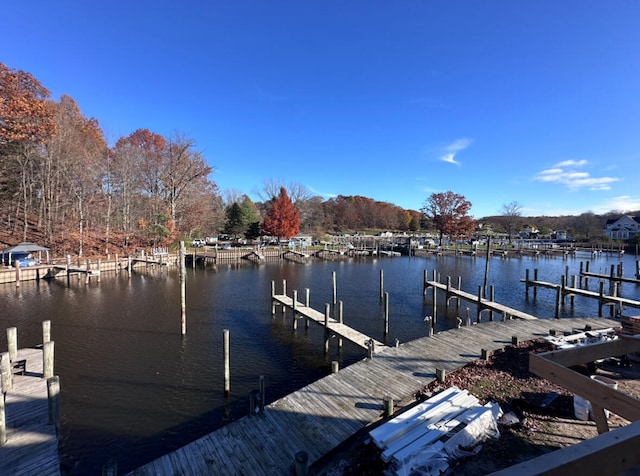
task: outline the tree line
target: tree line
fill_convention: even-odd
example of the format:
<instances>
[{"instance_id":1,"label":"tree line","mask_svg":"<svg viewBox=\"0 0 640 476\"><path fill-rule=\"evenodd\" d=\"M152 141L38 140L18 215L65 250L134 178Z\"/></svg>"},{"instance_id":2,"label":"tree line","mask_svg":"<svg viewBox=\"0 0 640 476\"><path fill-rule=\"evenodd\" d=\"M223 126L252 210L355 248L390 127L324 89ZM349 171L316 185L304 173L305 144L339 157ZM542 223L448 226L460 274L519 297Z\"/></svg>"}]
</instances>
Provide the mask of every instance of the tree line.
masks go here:
<instances>
[{"instance_id":1,"label":"tree line","mask_svg":"<svg viewBox=\"0 0 640 476\"><path fill-rule=\"evenodd\" d=\"M74 100L65 94L55 101L48 90L30 73L12 69L0 62L0 207L6 244L30 240L48 246L57 254L72 254L128 252L137 247L168 246L180 240L226 233L233 237L255 238L261 235L287 237L300 232L320 238L327 233L363 232L384 230L413 233L430 230L443 235L468 236L478 225L470 215L471 204L461 195L450 192L430 195L421 210L406 210L393 204L361 196L341 195L328 199L313 195L303 186L293 183L287 185L266 179L258 193L260 201L254 203L247 195L235 190L220 191L212 178L213 172L193 138L179 131L165 137L142 127L109 145L97 119L85 117ZM566 229L587 238L601 236L605 218L588 213L577 217L542 217L536 220L538 228ZM502 209L502 214L481 220L495 231L512 232L524 223L516 201Z\"/></svg>"}]
</instances>

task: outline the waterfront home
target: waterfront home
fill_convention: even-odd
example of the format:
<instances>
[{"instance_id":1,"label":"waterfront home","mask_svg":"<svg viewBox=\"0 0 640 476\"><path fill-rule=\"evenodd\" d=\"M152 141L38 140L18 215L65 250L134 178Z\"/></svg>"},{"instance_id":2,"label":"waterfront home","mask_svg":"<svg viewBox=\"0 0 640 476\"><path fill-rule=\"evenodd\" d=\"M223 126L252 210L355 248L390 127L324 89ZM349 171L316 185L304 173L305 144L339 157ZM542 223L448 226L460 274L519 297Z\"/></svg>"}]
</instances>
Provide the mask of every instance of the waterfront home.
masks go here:
<instances>
[{"instance_id":1,"label":"waterfront home","mask_svg":"<svg viewBox=\"0 0 640 476\"><path fill-rule=\"evenodd\" d=\"M640 217L625 215L615 219L607 219L605 232L607 237L614 239L627 240L631 239L640 233Z\"/></svg>"}]
</instances>

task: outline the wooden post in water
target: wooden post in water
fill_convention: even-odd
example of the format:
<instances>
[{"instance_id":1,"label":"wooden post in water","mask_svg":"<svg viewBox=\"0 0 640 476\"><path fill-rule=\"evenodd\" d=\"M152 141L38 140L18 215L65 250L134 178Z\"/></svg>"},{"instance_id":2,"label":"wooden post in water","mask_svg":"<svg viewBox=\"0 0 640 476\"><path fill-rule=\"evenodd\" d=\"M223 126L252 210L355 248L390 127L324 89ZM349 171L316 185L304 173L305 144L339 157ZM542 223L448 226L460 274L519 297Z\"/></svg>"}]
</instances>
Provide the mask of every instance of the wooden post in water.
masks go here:
<instances>
[{"instance_id":1,"label":"wooden post in water","mask_svg":"<svg viewBox=\"0 0 640 476\"><path fill-rule=\"evenodd\" d=\"M324 330L324 338L325 340L324 345L324 349L325 353L328 353L329 347L329 342L330 336L328 328L328 323L330 311L330 306L327 302L325 305L324 322L325 329Z\"/></svg>"},{"instance_id":2,"label":"wooden post in water","mask_svg":"<svg viewBox=\"0 0 640 476\"><path fill-rule=\"evenodd\" d=\"M7 341L7 345L9 356L11 361L15 361L17 358L17 327L11 327L6 329Z\"/></svg>"},{"instance_id":3,"label":"wooden post in water","mask_svg":"<svg viewBox=\"0 0 640 476\"><path fill-rule=\"evenodd\" d=\"M427 284L428 278L428 271L425 269L423 272L423 296L425 296L428 288Z\"/></svg>"},{"instance_id":4,"label":"wooden post in water","mask_svg":"<svg viewBox=\"0 0 640 476\"><path fill-rule=\"evenodd\" d=\"M432 324L435 329L435 325L437 318L437 289L434 285L432 288ZM434 268L433 273L433 280L435 283L436 279L436 271Z\"/></svg>"},{"instance_id":5,"label":"wooden post in water","mask_svg":"<svg viewBox=\"0 0 640 476\"><path fill-rule=\"evenodd\" d=\"M555 318L559 318L560 316L560 312L562 301L562 291L561 286L560 286L556 288L555 313Z\"/></svg>"},{"instance_id":6,"label":"wooden post in water","mask_svg":"<svg viewBox=\"0 0 640 476\"><path fill-rule=\"evenodd\" d=\"M260 404L260 411L263 412L264 410L266 399L265 377L264 375L260 375L259 378L259 382Z\"/></svg>"},{"instance_id":7,"label":"wooden post in water","mask_svg":"<svg viewBox=\"0 0 640 476\"><path fill-rule=\"evenodd\" d=\"M60 400L59 402L60 385L59 376L54 376L47 378L48 413L48 423L54 425L57 435L60 428Z\"/></svg>"},{"instance_id":8,"label":"wooden post in water","mask_svg":"<svg viewBox=\"0 0 640 476\"><path fill-rule=\"evenodd\" d=\"M343 302L341 299L338 303L338 322L343 325ZM338 339L338 349L342 349L343 344L343 340L340 336Z\"/></svg>"},{"instance_id":9,"label":"wooden post in water","mask_svg":"<svg viewBox=\"0 0 640 476\"><path fill-rule=\"evenodd\" d=\"M223 342L224 364L224 396L228 398L230 391L230 352L229 333L229 329L223 329Z\"/></svg>"},{"instance_id":10,"label":"wooden post in water","mask_svg":"<svg viewBox=\"0 0 640 476\"><path fill-rule=\"evenodd\" d=\"M3 398L5 393L12 389L13 381L12 367L10 359L10 354L7 352L5 352L0 355L0 381L2 389L2 395L0 395L0 398Z\"/></svg>"},{"instance_id":11,"label":"wooden post in water","mask_svg":"<svg viewBox=\"0 0 640 476\"><path fill-rule=\"evenodd\" d=\"M588 274L590 269L590 261L587 261L586 264L586 271L587 275L585 275L585 289L588 289L589 285L589 278Z\"/></svg>"},{"instance_id":12,"label":"wooden post in water","mask_svg":"<svg viewBox=\"0 0 640 476\"><path fill-rule=\"evenodd\" d=\"M85 286L87 284L89 284L90 276L91 265L89 259L87 259L86 262L85 282Z\"/></svg>"},{"instance_id":13,"label":"wooden post in water","mask_svg":"<svg viewBox=\"0 0 640 476\"><path fill-rule=\"evenodd\" d=\"M599 285L599 296L598 303L599 311L598 316L602 318L602 309L604 302L604 282L600 280Z\"/></svg>"},{"instance_id":14,"label":"wooden post in water","mask_svg":"<svg viewBox=\"0 0 640 476\"><path fill-rule=\"evenodd\" d=\"M583 263L581 260L580 264L579 273L579 283L580 287L582 287L583 281Z\"/></svg>"},{"instance_id":15,"label":"wooden post in water","mask_svg":"<svg viewBox=\"0 0 640 476\"><path fill-rule=\"evenodd\" d=\"M129 256L127 258L127 265L128 277L131 278L132 272L132 258L133 257Z\"/></svg>"},{"instance_id":16,"label":"wooden post in water","mask_svg":"<svg viewBox=\"0 0 640 476\"><path fill-rule=\"evenodd\" d=\"M483 293L483 288L480 284L478 287L477 302L477 323L481 323L481 319L482 305L481 305Z\"/></svg>"},{"instance_id":17,"label":"wooden post in water","mask_svg":"<svg viewBox=\"0 0 640 476\"><path fill-rule=\"evenodd\" d=\"M97 262L97 282L100 283L101 277L101 263L102 265L101 259L98 259Z\"/></svg>"},{"instance_id":18,"label":"wooden post in water","mask_svg":"<svg viewBox=\"0 0 640 476\"><path fill-rule=\"evenodd\" d=\"M296 308L297 304L297 290L294 290L293 293L292 304L293 324L293 330L297 330L297 312Z\"/></svg>"},{"instance_id":19,"label":"wooden post in water","mask_svg":"<svg viewBox=\"0 0 640 476\"><path fill-rule=\"evenodd\" d=\"M494 285L490 285L490 300L491 302L495 302L495 292ZM494 312L495 311L491 310L489 312L489 320L492 321L494 320Z\"/></svg>"},{"instance_id":20,"label":"wooden post in water","mask_svg":"<svg viewBox=\"0 0 640 476\"><path fill-rule=\"evenodd\" d=\"M186 335L186 249L184 241L180 241L180 277L179 275L180 283L181 307L181 335Z\"/></svg>"},{"instance_id":21,"label":"wooden post in water","mask_svg":"<svg viewBox=\"0 0 640 476\"><path fill-rule=\"evenodd\" d=\"M385 291L384 298L384 333L385 337L388 334L389 330L389 293Z\"/></svg>"},{"instance_id":22,"label":"wooden post in water","mask_svg":"<svg viewBox=\"0 0 640 476\"><path fill-rule=\"evenodd\" d=\"M529 296L529 270L528 267L525 271L525 293L527 300Z\"/></svg>"},{"instance_id":23,"label":"wooden post in water","mask_svg":"<svg viewBox=\"0 0 640 476\"><path fill-rule=\"evenodd\" d=\"M538 281L538 270L536 267L534 270L534 281ZM534 285L533 296L535 301L536 298L537 300L537 285Z\"/></svg>"},{"instance_id":24,"label":"wooden post in water","mask_svg":"<svg viewBox=\"0 0 640 476\"><path fill-rule=\"evenodd\" d=\"M283 279L282 282L282 287L283 291L282 292L285 297L287 294L287 286L286 279ZM286 309L284 305L282 305L282 314L284 314Z\"/></svg>"},{"instance_id":25,"label":"wooden post in water","mask_svg":"<svg viewBox=\"0 0 640 476\"><path fill-rule=\"evenodd\" d=\"M486 297L487 285L489 270L490 249L491 247L491 235L487 235L487 245L486 256L485 269L483 285L483 296Z\"/></svg>"},{"instance_id":26,"label":"wooden post in water","mask_svg":"<svg viewBox=\"0 0 640 476\"><path fill-rule=\"evenodd\" d=\"M20 286L21 276L21 269L20 264L18 261L14 261L15 271L16 287L18 287Z\"/></svg>"},{"instance_id":27,"label":"wooden post in water","mask_svg":"<svg viewBox=\"0 0 640 476\"><path fill-rule=\"evenodd\" d=\"M337 302L337 288L336 273L334 270L332 273L332 279L333 295L333 299L332 304L335 306Z\"/></svg>"},{"instance_id":28,"label":"wooden post in water","mask_svg":"<svg viewBox=\"0 0 640 476\"><path fill-rule=\"evenodd\" d=\"M43 344L50 341L51 339L51 322L50 320L46 320L42 322L43 340Z\"/></svg>"},{"instance_id":29,"label":"wooden post in water","mask_svg":"<svg viewBox=\"0 0 640 476\"><path fill-rule=\"evenodd\" d=\"M43 344L43 378L47 379L53 377L54 373L54 341L51 340Z\"/></svg>"},{"instance_id":30,"label":"wooden post in water","mask_svg":"<svg viewBox=\"0 0 640 476\"><path fill-rule=\"evenodd\" d=\"M67 281L67 286L70 286L70 274L69 269L71 265L71 258L70 254L67 254L66 257L65 265L65 269Z\"/></svg>"},{"instance_id":31,"label":"wooden post in water","mask_svg":"<svg viewBox=\"0 0 640 476\"><path fill-rule=\"evenodd\" d=\"M310 306L310 290L309 288L305 288L305 306L308 307ZM305 329L309 329L309 319L307 318L305 318Z\"/></svg>"},{"instance_id":32,"label":"wooden post in water","mask_svg":"<svg viewBox=\"0 0 640 476\"><path fill-rule=\"evenodd\" d=\"M331 362L331 373L338 373L339 371L339 362L334 360L334 361Z\"/></svg>"},{"instance_id":33,"label":"wooden post in water","mask_svg":"<svg viewBox=\"0 0 640 476\"><path fill-rule=\"evenodd\" d=\"M380 275L379 292L380 300L382 300L384 295L384 270L382 269L380 269Z\"/></svg>"}]
</instances>

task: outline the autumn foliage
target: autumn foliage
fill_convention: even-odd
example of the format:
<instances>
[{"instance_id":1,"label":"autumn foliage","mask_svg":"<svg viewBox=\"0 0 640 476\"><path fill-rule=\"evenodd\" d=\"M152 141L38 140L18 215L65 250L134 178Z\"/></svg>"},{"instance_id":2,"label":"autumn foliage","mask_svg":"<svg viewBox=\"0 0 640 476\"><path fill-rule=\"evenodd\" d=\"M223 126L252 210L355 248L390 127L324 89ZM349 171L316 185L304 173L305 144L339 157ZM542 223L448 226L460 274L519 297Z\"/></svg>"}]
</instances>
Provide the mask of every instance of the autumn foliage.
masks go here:
<instances>
[{"instance_id":1,"label":"autumn foliage","mask_svg":"<svg viewBox=\"0 0 640 476\"><path fill-rule=\"evenodd\" d=\"M469 236L473 231L475 227L475 223L472 217L468 215L472 205L465 197L450 191L440 193L433 193L424 204L422 210L426 217L431 220L434 226L439 231L441 242L444 235L452 237Z\"/></svg>"},{"instance_id":2,"label":"autumn foliage","mask_svg":"<svg viewBox=\"0 0 640 476\"><path fill-rule=\"evenodd\" d=\"M169 245L182 235L209 234L217 231L216 212L220 207L216 185L208 177L212 170L196 147L195 141L177 132L166 137L145 129L139 129L128 136L119 139L110 147L97 120L83 115L79 107L71 97L64 95L57 101L51 100L49 91L29 73L11 69L0 62L0 212L3 220L4 245L30 240L51 248L53 254L93 254L126 253L142 247Z\"/></svg>"},{"instance_id":3,"label":"autumn foliage","mask_svg":"<svg viewBox=\"0 0 640 476\"><path fill-rule=\"evenodd\" d=\"M262 225L263 234L280 238L289 239L299 233L300 219L300 212L295 207L293 203L289 197L285 188L281 186L279 195L273 200Z\"/></svg>"}]
</instances>

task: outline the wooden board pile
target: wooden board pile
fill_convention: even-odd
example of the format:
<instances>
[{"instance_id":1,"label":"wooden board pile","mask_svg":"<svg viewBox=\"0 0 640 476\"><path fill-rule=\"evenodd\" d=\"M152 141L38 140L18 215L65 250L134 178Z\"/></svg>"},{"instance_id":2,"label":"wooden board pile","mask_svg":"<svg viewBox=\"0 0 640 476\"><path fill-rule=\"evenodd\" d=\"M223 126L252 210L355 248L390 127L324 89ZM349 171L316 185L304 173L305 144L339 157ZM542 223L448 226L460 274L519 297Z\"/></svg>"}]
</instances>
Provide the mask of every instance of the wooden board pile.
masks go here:
<instances>
[{"instance_id":1,"label":"wooden board pile","mask_svg":"<svg viewBox=\"0 0 640 476\"><path fill-rule=\"evenodd\" d=\"M629 334L634 335L640 334L640 316L622 316L620 317L622 327L625 334Z\"/></svg>"},{"instance_id":2,"label":"wooden board pile","mask_svg":"<svg viewBox=\"0 0 640 476\"><path fill-rule=\"evenodd\" d=\"M476 397L454 386L437 394L369 432L372 442L380 449L382 461L389 463L389 474L439 475L447 469L450 461L476 453L480 449L479 444L489 437L498 437L497 420L503 414L498 404L491 402L482 407Z\"/></svg>"}]
</instances>

